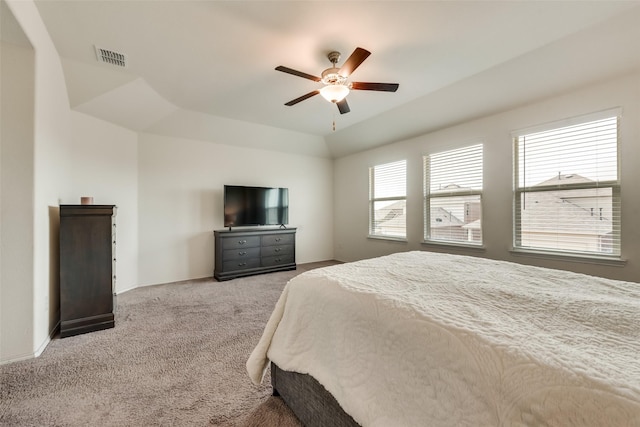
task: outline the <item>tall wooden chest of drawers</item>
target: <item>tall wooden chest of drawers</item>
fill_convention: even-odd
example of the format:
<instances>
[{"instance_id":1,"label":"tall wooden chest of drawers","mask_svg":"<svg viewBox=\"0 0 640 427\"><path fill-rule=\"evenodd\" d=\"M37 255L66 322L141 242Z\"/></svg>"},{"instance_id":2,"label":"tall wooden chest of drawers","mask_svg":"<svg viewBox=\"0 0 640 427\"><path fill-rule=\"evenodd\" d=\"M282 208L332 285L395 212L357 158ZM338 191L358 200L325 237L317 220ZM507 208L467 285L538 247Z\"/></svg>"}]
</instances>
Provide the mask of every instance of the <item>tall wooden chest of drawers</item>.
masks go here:
<instances>
[{"instance_id":1,"label":"tall wooden chest of drawers","mask_svg":"<svg viewBox=\"0 0 640 427\"><path fill-rule=\"evenodd\" d=\"M114 285L115 205L60 205L60 313L61 319L60 336L65 337L114 327L114 318L113 289Z\"/></svg>"},{"instance_id":2,"label":"tall wooden chest of drawers","mask_svg":"<svg viewBox=\"0 0 640 427\"><path fill-rule=\"evenodd\" d=\"M245 230L214 230L215 244L215 260L214 277L220 281L245 276L270 272L296 269L295 256L295 228L285 228L287 229Z\"/></svg>"}]
</instances>

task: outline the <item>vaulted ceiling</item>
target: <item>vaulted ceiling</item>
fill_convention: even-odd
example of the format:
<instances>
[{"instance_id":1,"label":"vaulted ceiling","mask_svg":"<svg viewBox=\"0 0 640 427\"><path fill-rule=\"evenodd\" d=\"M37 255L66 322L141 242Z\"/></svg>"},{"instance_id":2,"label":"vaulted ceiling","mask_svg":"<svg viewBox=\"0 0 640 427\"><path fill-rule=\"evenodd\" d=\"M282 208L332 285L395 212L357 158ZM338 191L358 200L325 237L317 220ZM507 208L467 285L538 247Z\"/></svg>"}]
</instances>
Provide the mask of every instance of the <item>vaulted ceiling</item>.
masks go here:
<instances>
[{"instance_id":1,"label":"vaulted ceiling","mask_svg":"<svg viewBox=\"0 0 640 427\"><path fill-rule=\"evenodd\" d=\"M325 141L330 156L338 157L496 112L640 68L640 1L254 1L158 0L136 1L85 1L36 0L37 7L61 57L72 108L134 130L244 145L242 138L221 141L212 129L222 122L263 126L265 130L275 128ZM331 65L326 54L335 50L342 53L341 64L357 46L373 52L351 76L354 81L395 82L400 84L398 92L352 91L347 98L352 112L341 115L336 107L317 95L289 108L284 103L320 87L320 83L273 70L279 64L317 76ZM97 61L95 46L126 55L126 68ZM304 145L292 150L305 153Z\"/></svg>"}]
</instances>

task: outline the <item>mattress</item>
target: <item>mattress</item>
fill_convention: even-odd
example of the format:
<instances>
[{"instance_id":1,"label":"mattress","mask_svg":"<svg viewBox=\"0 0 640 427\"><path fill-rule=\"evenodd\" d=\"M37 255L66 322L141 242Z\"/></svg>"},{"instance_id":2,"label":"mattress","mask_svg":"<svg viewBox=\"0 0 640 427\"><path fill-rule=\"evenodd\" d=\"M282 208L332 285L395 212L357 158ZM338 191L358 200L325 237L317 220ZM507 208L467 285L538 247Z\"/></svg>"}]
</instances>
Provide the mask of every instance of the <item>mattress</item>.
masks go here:
<instances>
[{"instance_id":1,"label":"mattress","mask_svg":"<svg viewBox=\"0 0 640 427\"><path fill-rule=\"evenodd\" d=\"M293 278L285 287L260 340L246 364L252 382L261 383L270 359L284 370L312 375L333 395L344 410L363 426L521 426L640 426L640 284L481 258L418 251L402 253L309 271Z\"/></svg>"}]
</instances>

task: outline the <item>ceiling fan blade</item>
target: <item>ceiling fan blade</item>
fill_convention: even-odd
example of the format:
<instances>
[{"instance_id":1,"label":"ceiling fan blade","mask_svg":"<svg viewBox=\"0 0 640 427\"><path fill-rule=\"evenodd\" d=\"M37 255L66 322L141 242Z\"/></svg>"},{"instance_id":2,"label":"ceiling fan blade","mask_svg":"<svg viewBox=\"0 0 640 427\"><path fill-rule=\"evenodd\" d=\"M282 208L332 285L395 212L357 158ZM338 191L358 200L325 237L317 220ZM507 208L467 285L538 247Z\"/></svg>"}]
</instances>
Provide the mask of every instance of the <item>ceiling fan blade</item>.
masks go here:
<instances>
[{"instance_id":1,"label":"ceiling fan blade","mask_svg":"<svg viewBox=\"0 0 640 427\"><path fill-rule=\"evenodd\" d=\"M336 103L340 112L340 114L344 114L350 112L350 109L346 99L345 97L344 99Z\"/></svg>"},{"instance_id":2,"label":"ceiling fan blade","mask_svg":"<svg viewBox=\"0 0 640 427\"><path fill-rule=\"evenodd\" d=\"M345 62L339 70L339 74L344 77L347 77L372 53L368 51L359 47L357 47L351 55Z\"/></svg>"},{"instance_id":3,"label":"ceiling fan blade","mask_svg":"<svg viewBox=\"0 0 640 427\"><path fill-rule=\"evenodd\" d=\"M320 90L315 90L295 99L288 102L283 105L289 106L292 106L298 103L318 94Z\"/></svg>"},{"instance_id":4,"label":"ceiling fan blade","mask_svg":"<svg viewBox=\"0 0 640 427\"><path fill-rule=\"evenodd\" d=\"M282 66L277 66L275 70L290 74L311 80L318 82L321 80L320 78L306 73Z\"/></svg>"},{"instance_id":5,"label":"ceiling fan blade","mask_svg":"<svg viewBox=\"0 0 640 427\"><path fill-rule=\"evenodd\" d=\"M351 89L356 90L362 90L381 91L394 92L398 90L399 84L395 83L382 83L360 82L352 82Z\"/></svg>"}]
</instances>

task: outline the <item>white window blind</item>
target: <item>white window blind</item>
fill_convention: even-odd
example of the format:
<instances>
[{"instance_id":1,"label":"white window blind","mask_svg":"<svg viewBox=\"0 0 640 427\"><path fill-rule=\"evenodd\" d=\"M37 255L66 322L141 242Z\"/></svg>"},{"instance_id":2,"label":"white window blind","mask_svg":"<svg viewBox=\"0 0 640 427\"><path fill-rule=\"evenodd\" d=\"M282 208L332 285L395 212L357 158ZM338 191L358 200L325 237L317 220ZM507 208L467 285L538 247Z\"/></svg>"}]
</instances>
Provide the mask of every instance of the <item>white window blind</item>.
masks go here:
<instances>
[{"instance_id":1,"label":"white window blind","mask_svg":"<svg viewBox=\"0 0 640 427\"><path fill-rule=\"evenodd\" d=\"M482 244L482 207L481 203L483 184L483 144L478 144L467 147L433 154L424 157L425 200L424 198L425 240L477 245Z\"/></svg>"},{"instance_id":2,"label":"white window blind","mask_svg":"<svg viewBox=\"0 0 640 427\"><path fill-rule=\"evenodd\" d=\"M399 161L375 166L369 169L370 193L370 225L369 235L374 236L401 238L406 238L406 160Z\"/></svg>"},{"instance_id":3,"label":"white window blind","mask_svg":"<svg viewBox=\"0 0 640 427\"><path fill-rule=\"evenodd\" d=\"M618 176L618 119L617 115L554 127L534 132L514 135L515 151L515 179L514 246L518 248L586 254L620 256L620 188Z\"/></svg>"}]
</instances>

